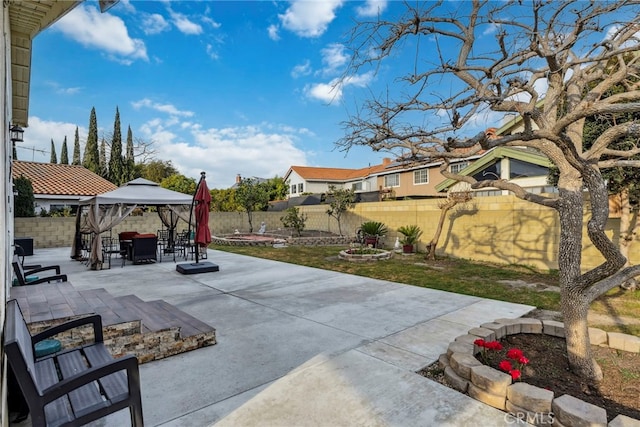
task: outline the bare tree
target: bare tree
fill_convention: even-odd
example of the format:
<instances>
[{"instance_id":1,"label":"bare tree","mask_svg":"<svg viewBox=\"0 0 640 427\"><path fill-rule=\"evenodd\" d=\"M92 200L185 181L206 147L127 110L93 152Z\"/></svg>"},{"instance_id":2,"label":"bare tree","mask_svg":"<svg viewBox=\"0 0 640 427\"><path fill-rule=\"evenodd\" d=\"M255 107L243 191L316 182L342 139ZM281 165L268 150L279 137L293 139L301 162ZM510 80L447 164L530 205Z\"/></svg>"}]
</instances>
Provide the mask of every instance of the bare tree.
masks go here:
<instances>
[{"instance_id":1,"label":"bare tree","mask_svg":"<svg viewBox=\"0 0 640 427\"><path fill-rule=\"evenodd\" d=\"M560 272L561 308L564 317L569 363L574 372L596 384L602 377L602 371L593 357L588 336L587 313L592 301L617 285L640 274L640 266L625 266L626 259L604 231L608 215L608 193L600 169L622 166L640 167L640 162L630 158L640 152L638 144L614 151L611 146L615 141L628 136L640 137L640 124L636 121L618 123L600 135L589 149L583 149L583 127L587 116L640 112L639 57L640 7L638 1L564 1L492 2L476 0L472 2L424 2L424 10L408 6L405 15L392 21L362 22L355 27L350 43L353 53L349 76L373 68L386 70L382 65L402 55L415 54L413 68L394 81L380 99L373 96L344 124L348 132L338 144L344 149L363 144L377 150L387 150L418 159L446 159L466 157L499 146L523 146L538 150L547 156L559 170L558 195L554 197L531 193L507 180L477 180L443 171L446 177L469 183L473 189L492 187L510 191L519 198L553 208L558 212L560 227L558 262ZM515 113L522 121L524 130L508 135L489 135L476 125L484 113ZM581 272L583 209L585 201L591 214L586 225L587 235L591 243L603 256L603 263L589 271ZM606 97L601 96L607 89L618 84L624 85L626 91ZM486 122L483 127L496 126Z\"/></svg>"},{"instance_id":2,"label":"bare tree","mask_svg":"<svg viewBox=\"0 0 640 427\"><path fill-rule=\"evenodd\" d=\"M446 199L439 203L439 207L441 211L439 221L431 241L427 244L425 258L427 260L436 260L436 252L437 246L443 227L446 216L449 211L457 205L461 203L466 203L472 199L472 191L459 191L457 192L451 192L448 194Z\"/></svg>"}]
</instances>

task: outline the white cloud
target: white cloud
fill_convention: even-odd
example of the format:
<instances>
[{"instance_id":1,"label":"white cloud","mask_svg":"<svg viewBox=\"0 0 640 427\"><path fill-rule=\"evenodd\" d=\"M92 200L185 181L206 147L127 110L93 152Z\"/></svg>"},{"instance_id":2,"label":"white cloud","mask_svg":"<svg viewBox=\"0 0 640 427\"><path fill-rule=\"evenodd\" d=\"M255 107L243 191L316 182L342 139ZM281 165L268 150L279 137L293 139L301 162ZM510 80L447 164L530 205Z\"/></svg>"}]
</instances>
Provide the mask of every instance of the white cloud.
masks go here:
<instances>
[{"instance_id":1,"label":"white cloud","mask_svg":"<svg viewBox=\"0 0 640 427\"><path fill-rule=\"evenodd\" d=\"M366 87L372 80L374 75L373 72L368 72L360 75L350 76L344 79L335 78L328 83L319 83L307 85L304 89L304 94L309 98L319 100L329 104L333 104L335 105L342 100L344 87L345 88L349 86L362 87Z\"/></svg>"},{"instance_id":2,"label":"white cloud","mask_svg":"<svg viewBox=\"0 0 640 427\"><path fill-rule=\"evenodd\" d=\"M53 139L58 160L59 160L62 152L62 144L66 135L67 141L67 150L70 163L73 158L73 152L75 137L76 124L61 122L43 120L36 116L31 116L29 119L29 125L25 130L23 137L24 141L16 144L16 149L18 160L41 162L49 162L50 158L51 139ZM83 155L87 132L85 128L79 127L80 151L80 155Z\"/></svg>"},{"instance_id":3,"label":"white cloud","mask_svg":"<svg viewBox=\"0 0 640 427\"><path fill-rule=\"evenodd\" d=\"M341 101L343 92L342 90L343 86L336 78L329 83L319 83L307 85L304 90L305 95L310 98L322 101L329 104Z\"/></svg>"},{"instance_id":4,"label":"white cloud","mask_svg":"<svg viewBox=\"0 0 640 427\"><path fill-rule=\"evenodd\" d=\"M342 0L309 1L301 0L296 0L291 2L290 7L282 14L278 15L281 21L283 28L293 32L299 36L312 38L321 36L326 30L328 26L335 18L335 10L339 8L343 2Z\"/></svg>"},{"instance_id":5,"label":"white cloud","mask_svg":"<svg viewBox=\"0 0 640 427\"><path fill-rule=\"evenodd\" d=\"M176 12L170 11L171 18L173 23L179 31L185 34L190 35L195 35L202 34L203 30L202 26L194 22L189 19L184 15Z\"/></svg>"},{"instance_id":6,"label":"white cloud","mask_svg":"<svg viewBox=\"0 0 640 427\"><path fill-rule=\"evenodd\" d=\"M142 19L143 32L148 35L152 35L161 33L170 29L170 24L166 21L162 15L158 14L146 14Z\"/></svg>"},{"instance_id":7,"label":"white cloud","mask_svg":"<svg viewBox=\"0 0 640 427\"><path fill-rule=\"evenodd\" d=\"M211 18L204 16L203 18L202 16L202 21L208 24L213 28L216 29L220 28L222 25L222 24L217 22Z\"/></svg>"},{"instance_id":8,"label":"white cloud","mask_svg":"<svg viewBox=\"0 0 640 427\"><path fill-rule=\"evenodd\" d=\"M325 48L321 50L322 60L324 65L323 74L326 75L331 75L339 72L341 67L343 66L349 61L350 57L345 54L345 46L338 43L334 43Z\"/></svg>"},{"instance_id":9,"label":"white cloud","mask_svg":"<svg viewBox=\"0 0 640 427\"><path fill-rule=\"evenodd\" d=\"M206 46L206 52L209 57L215 60L219 59L219 55L216 49L212 44L208 43Z\"/></svg>"},{"instance_id":10,"label":"white cloud","mask_svg":"<svg viewBox=\"0 0 640 427\"><path fill-rule=\"evenodd\" d=\"M494 34L500 29L500 25L495 23L491 23L489 24L488 24L482 33L482 35L490 35Z\"/></svg>"},{"instance_id":11,"label":"white cloud","mask_svg":"<svg viewBox=\"0 0 640 427\"><path fill-rule=\"evenodd\" d=\"M126 26L123 20L108 13L101 14L95 7L81 5L75 8L56 23L52 28L62 33L86 47L101 49L107 53L109 58L130 64L133 60L139 59L148 60L145 44L142 40L131 38L128 33Z\"/></svg>"},{"instance_id":12,"label":"white cloud","mask_svg":"<svg viewBox=\"0 0 640 427\"><path fill-rule=\"evenodd\" d=\"M275 41L281 40L280 39L280 37L278 33L279 29L277 25L271 24L267 29L268 34L269 38Z\"/></svg>"},{"instance_id":13,"label":"white cloud","mask_svg":"<svg viewBox=\"0 0 640 427\"><path fill-rule=\"evenodd\" d=\"M154 102L147 98L145 98L131 103L134 109L139 109L143 107L168 114L172 116L187 117L191 117L195 114L191 111L182 111L177 109L174 105L170 104L163 104Z\"/></svg>"},{"instance_id":14,"label":"white cloud","mask_svg":"<svg viewBox=\"0 0 640 427\"><path fill-rule=\"evenodd\" d=\"M55 93L63 95L74 95L81 92L80 91L84 88L80 87L62 87L59 83L51 81L49 81L45 82L46 85L51 87L55 92Z\"/></svg>"},{"instance_id":15,"label":"white cloud","mask_svg":"<svg viewBox=\"0 0 640 427\"><path fill-rule=\"evenodd\" d=\"M386 0L366 0L365 4L356 8L357 15L360 17L373 17L377 16L382 13L386 9L388 1Z\"/></svg>"},{"instance_id":16,"label":"white cloud","mask_svg":"<svg viewBox=\"0 0 640 427\"><path fill-rule=\"evenodd\" d=\"M311 74L311 67L310 62L309 60L305 60L302 64L296 65L291 72L291 76L294 78L299 78L297 77L305 76Z\"/></svg>"},{"instance_id":17,"label":"white cloud","mask_svg":"<svg viewBox=\"0 0 640 427\"><path fill-rule=\"evenodd\" d=\"M197 179L201 171L206 171L209 188L227 188L234 184L237 173L245 177L256 176L266 178L284 175L291 164L307 164L305 152L296 147L296 143L302 130L264 124L237 127L204 129L198 125L183 128L194 142L189 143L182 137L169 130L166 124L158 119L145 124L142 128L143 138L154 142L158 158L170 159L175 167L185 176Z\"/></svg>"}]
</instances>

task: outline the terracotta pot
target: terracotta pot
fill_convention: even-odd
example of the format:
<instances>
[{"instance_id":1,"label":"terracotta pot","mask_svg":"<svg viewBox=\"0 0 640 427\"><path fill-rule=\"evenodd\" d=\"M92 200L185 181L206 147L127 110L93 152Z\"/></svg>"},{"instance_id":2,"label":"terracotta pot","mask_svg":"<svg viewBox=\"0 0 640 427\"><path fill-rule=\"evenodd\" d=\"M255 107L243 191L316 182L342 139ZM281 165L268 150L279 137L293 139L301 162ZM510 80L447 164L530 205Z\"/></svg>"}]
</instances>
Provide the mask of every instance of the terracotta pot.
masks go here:
<instances>
[{"instance_id":1,"label":"terracotta pot","mask_svg":"<svg viewBox=\"0 0 640 427\"><path fill-rule=\"evenodd\" d=\"M413 253L414 249L414 246L411 244L406 244L404 245L403 246L403 253Z\"/></svg>"},{"instance_id":2,"label":"terracotta pot","mask_svg":"<svg viewBox=\"0 0 640 427\"><path fill-rule=\"evenodd\" d=\"M365 245L369 246L370 245L375 248L377 247L377 238L375 237L368 236L366 237L365 238Z\"/></svg>"}]
</instances>

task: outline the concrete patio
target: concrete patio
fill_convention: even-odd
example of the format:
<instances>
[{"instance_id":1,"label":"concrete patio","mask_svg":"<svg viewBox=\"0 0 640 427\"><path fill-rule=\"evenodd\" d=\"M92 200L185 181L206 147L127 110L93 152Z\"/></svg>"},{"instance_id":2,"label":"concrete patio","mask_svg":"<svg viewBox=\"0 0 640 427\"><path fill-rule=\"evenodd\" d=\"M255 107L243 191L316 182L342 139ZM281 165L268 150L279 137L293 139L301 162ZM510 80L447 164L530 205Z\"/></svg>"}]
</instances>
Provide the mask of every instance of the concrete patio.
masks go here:
<instances>
[{"instance_id":1,"label":"concrete patio","mask_svg":"<svg viewBox=\"0 0 640 427\"><path fill-rule=\"evenodd\" d=\"M69 259L70 248L38 249L24 263L59 264L77 290L104 288L114 296L133 294L144 300L162 299L215 328L218 344L140 365L145 423L150 426L469 426L502 426L515 423L502 412L416 374L417 370L435 361L454 338L483 323L499 318L523 316L533 307L478 298L210 250L207 259L221 266L219 272L181 276L172 261L146 265L114 266L111 270L91 271L82 263ZM128 411L122 411L93 424L103 426L128 426Z\"/></svg>"}]
</instances>

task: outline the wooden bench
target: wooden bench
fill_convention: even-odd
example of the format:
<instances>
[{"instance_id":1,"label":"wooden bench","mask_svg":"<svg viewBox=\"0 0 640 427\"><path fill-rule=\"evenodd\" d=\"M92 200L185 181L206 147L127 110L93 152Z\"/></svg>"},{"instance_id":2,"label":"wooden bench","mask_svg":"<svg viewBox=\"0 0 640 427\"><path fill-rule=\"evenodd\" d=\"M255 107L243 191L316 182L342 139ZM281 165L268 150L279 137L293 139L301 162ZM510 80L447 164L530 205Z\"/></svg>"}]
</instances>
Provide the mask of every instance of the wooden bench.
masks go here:
<instances>
[{"instance_id":1,"label":"wooden bench","mask_svg":"<svg viewBox=\"0 0 640 427\"><path fill-rule=\"evenodd\" d=\"M116 359L112 357L103 343L102 323L101 317L97 315L76 319L31 336L19 306L16 300L11 300L7 303L4 336L5 353L30 411L32 426L79 426L129 407L132 426L143 426L143 418L137 357L131 355ZM88 324L93 325L94 343L67 350L36 360L34 356L34 345L38 342L62 332Z\"/></svg>"}]
</instances>

